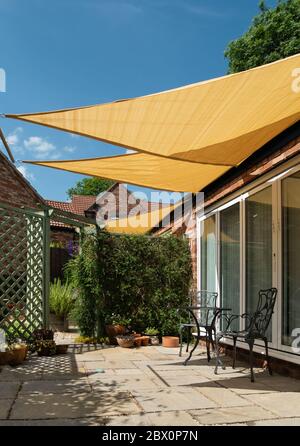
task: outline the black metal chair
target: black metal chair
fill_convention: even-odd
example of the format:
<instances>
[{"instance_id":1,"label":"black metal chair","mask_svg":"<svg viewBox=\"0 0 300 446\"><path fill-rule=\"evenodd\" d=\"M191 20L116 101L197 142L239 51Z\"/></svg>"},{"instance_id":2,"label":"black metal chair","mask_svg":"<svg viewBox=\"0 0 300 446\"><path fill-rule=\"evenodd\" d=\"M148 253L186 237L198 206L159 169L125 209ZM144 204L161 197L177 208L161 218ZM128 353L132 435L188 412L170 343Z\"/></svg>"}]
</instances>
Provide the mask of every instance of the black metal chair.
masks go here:
<instances>
[{"instance_id":1,"label":"black metal chair","mask_svg":"<svg viewBox=\"0 0 300 446\"><path fill-rule=\"evenodd\" d=\"M210 343L214 349L213 332L216 336L216 320L220 310L217 307L217 301L218 293L204 290L200 291L195 291L190 294L191 302L191 306L185 309L189 316L189 321L180 325L179 335L180 333L180 346L179 357L182 353L183 338L182 334L184 329L187 329L188 334L186 351L188 352L191 336L192 335L195 339L195 344L188 357L185 361L184 366L191 359L192 355L199 343L200 338L204 337L201 333L201 329L205 332L205 336L207 352L207 358L209 362L211 360L210 351ZM196 328L196 332L191 333L192 328ZM196 302L196 306L192 304Z\"/></svg>"},{"instance_id":2,"label":"black metal chair","mask_svg":"<svg viewBox=\"0 0 300 446\"><path fill-rule=\"evenodd\" d=\"M249 356L251 375L251 381L254 382L253 363L253 348L255 340L264 340L265 345L267 365L270 376L272 373L268 350L268 342L267 331L272 318L277 295L277 288L272 288L264 290L260 290L257 307L255 313L245 313L241 315L227 314L222 314L222 319L226 327L216 334L216 361L215 374L217 374L219 364L224 370L225 368L219 356L219 342L221 338L229 338L233 340L233 362L232 367L235 368L236 356L236 343L238 339L240 339L248 344L250 352ZM239 320L240 318L245 321L245 328L242 330L234 330L232 327L233 322Z\"/></svg>"}]
</instances>

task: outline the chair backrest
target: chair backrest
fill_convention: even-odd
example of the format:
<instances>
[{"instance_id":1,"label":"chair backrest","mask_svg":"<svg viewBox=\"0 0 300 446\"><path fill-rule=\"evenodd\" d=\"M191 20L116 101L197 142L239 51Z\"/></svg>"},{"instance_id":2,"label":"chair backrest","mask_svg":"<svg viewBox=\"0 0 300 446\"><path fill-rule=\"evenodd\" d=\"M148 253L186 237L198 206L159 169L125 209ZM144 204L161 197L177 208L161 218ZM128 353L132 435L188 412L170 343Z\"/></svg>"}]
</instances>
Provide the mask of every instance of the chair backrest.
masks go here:
<instances>
[{"instance_id":1,"label":"chair backrest","mask_svg":"<svg viewBox=\"0 0 300 446\"><path fill-rule=\"evenodd\" d=\"M259 292L258 304L255 312L250 318L248 331L257 335L261 336L265 336L271 320L277 296L278 290L275 288L269 288L271 289L261 290Z\"/></svg>"},{"instance_id":2,"label":"chair backrest","mask_svg":"<svg viewBox=\"0 0 300 446\"><path fill-rule=\"evenodd\" d=\"M196 294L196 300L197 304L195 305L202 307L200 311L199 309L198 316L199 324L206 326L211 325L215 317L215 311L217 304L218 293L205 290L199 290Z\"/></svg>"}]
</instances>

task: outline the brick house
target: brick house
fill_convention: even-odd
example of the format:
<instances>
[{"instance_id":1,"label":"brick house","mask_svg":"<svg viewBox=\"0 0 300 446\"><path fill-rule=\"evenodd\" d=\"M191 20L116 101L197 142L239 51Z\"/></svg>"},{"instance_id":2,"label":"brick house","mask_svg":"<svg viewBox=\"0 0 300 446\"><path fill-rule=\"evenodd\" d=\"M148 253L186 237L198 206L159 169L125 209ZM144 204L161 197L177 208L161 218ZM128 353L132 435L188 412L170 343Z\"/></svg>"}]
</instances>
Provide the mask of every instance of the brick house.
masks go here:
<instances>
[{"instance_id":1,"label":"brick house","mask_svg":"<svg viewBox=\"0 0 300 446\"><path fill-rule=\"evenodd\" d=\"M46 206L46 202L44 200L32 186L17 169L11 161L0 151L0 201L17 207L25 206L26 207L38 209L42 206Z\"/></svg>"},{"instance_id":2,"label":"brick house","mask_svg":"<svg viewBox=\"0 0 300 446\"><path fill-rule=\"evenodd\" d=\"M162 204L137 199L132 192L128 189L126 185L119 183L114 183L107 191L103 192L96 196L73 195L71 202L66 202L46 200L48 206L82 216L88 217L96 221L100 215L106 216L110 219L121 219L127 217L131 210L138 205L140 213L145 213L151 210L155 210L162 206ZM51 243L68 249L71 255L74 246L77 247L79 238L78 233L73 227L63 224L59 222L51 221Z\"/></svg>"},{"instance_id":3,"label":"brick house","mask_svg":"<svg viewBox=\"0 0 300 446\"><path fill-rule=\"evenodd\" d=\"M190 233L190 240L193 263L194 281L198 289L206 289L219 292L221 306L232 308L234 313L239 314L255 309L258 290L275 286L278 290L278 296L272 322L270 350L276 364L277 370L299 377L300 361L298 336L300 332L300 276L299 272L300 258L300 123L298 122L265 145L253 155L237 167L232 169L204 189L205 210L201 214L194 209L195 218L189 229L185 227L180 219L171 219L171 224L151 232L157 236L168 233L180 235ZM263 350L258 344L255 349L258 355ZM240 344L241 353L246 352Z\"/></svg>"}]
</instances>

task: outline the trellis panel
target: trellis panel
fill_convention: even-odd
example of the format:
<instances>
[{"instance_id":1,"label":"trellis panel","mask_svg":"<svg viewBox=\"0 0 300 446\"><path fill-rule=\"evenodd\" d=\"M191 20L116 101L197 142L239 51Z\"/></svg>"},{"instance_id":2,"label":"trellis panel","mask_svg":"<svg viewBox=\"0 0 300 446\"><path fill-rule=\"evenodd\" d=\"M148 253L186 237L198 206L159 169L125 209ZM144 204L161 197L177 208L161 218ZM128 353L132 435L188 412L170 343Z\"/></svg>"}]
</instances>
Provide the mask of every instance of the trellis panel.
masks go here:
<instances>
[{"instance_id":1,"label":"trellis panel","mask_svg":"<svg viewBox=\"0 0 300 446\"><path fill-rule=\"evenodd\" d=\"M0 328L4 329L7 334L14 338L29 339L34 330L47 324L47 281L48 277L47 270L47 243L47 218L44 212L37 212L9 207L0 203Z\"/></svg>"}]
</instances>

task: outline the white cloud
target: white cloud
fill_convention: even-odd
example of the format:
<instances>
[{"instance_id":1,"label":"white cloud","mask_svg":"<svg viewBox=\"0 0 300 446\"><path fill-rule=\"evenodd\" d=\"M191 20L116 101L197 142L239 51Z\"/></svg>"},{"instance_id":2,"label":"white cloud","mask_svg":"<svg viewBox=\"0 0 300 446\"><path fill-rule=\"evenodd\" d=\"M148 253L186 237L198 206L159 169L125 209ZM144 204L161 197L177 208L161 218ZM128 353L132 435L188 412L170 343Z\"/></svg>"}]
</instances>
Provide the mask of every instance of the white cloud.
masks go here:
<instances>
[{"instance_id":1,"label":"white cloud","mask_svg":"<svg viewBox=\"0 0 300 446\"><path fill-rule=\"evenodd\" d=\"M35 180L35 176L30 172L29 171L27 167L23 165L17 167L18 171L28 180L30 181L34 181Z\"/></svg>"},{"instance_id":2,"label":"white cloud","mask_svg":"<svg viewBox=\"0 0 300 446\"><path fill-rule=\"evenodd\" d=\"M20 134L21 134L23 130L22 127L18 127L15 129L10 133L6 136L6 140L9 145L13 146L19 143L20 139Z\"/></svg>"},{"instance_id":3,"label":"white cloud","mask_svg":"<svg viewBox=\"0 0 300 446\"><path fill-rule=\"evenodd\" d=\"M24 154L24 150L22 147L21 143L21 139L20 137L23 131L23 129L22 127L18 127L6 136L6 140L8 144L14 152L20 154Z\"/></svg>"},{"instance_id":4,"label":"white cloud","mask_svg":"<svg viewBox=\"0 0 300 446\"><path fill-rule=\"evenodd\" d=\"M76 147L72 146L65 146L63 149L64 152L70 153L74 153L76 151Z\"/></svg>"},{"instance_id":5,"label":"white cloud","mask_svg":"<svg viewBox=\"0 0 300 446\"><path fill-rule=\"evenodd\" d=\"M131 149L127 149L126 152L126 154L131 154L138 153L136 151Z\"/></svg>"},{"instance_id":6,"label":"white cloud","mask_svg":"<svg viewBox=\"0 0 300 446\"><path fill-rule=\"evenodd\" d=\"M24 144L25 148L29 150L33 153L35 158L46 157L52 159L56 159L60 156L55 145L49 142L45 139L41 137L35 136L28 137L30 138L24 140Z\"/></svg>"}]
</instances>

